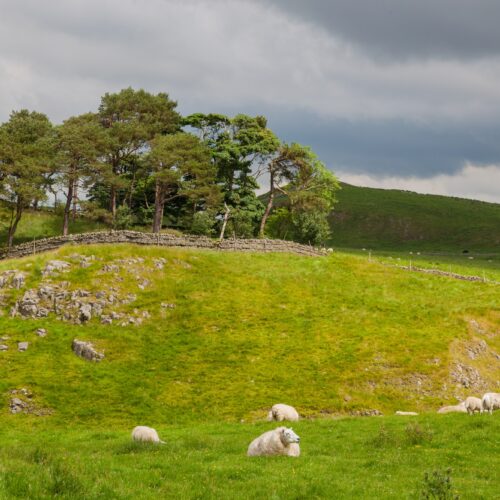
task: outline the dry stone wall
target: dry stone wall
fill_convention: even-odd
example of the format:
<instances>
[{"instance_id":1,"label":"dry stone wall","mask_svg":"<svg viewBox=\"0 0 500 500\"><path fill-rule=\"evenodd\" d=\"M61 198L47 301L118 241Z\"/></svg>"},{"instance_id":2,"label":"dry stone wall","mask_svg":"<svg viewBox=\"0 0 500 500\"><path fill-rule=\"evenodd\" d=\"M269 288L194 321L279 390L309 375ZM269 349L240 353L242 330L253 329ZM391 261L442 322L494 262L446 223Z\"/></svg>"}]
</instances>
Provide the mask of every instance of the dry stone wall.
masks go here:
<instances>
[{"instance_id":1,"label":"dry stone wall","mask_svg":"<svg viewBox=\"0 0 500 500\"><path fill-rule=\"evenodd\" d=\"M228 239L221 242L209 238L191 235L178 236L170 234L157 234L132 231L100 231L41 239L25 243L13 247L9 250L0 248L0 259L17 258L53 250L67 244L81 245L86 244L105 244L128 243L143 245L153 245L167 247L181 247L199 249L207 249L229 251L252 252L285 252L308 256L319 256L325 254L323 250L293 242L280 240L260 239Z\"/></svg>"}]
</instances>

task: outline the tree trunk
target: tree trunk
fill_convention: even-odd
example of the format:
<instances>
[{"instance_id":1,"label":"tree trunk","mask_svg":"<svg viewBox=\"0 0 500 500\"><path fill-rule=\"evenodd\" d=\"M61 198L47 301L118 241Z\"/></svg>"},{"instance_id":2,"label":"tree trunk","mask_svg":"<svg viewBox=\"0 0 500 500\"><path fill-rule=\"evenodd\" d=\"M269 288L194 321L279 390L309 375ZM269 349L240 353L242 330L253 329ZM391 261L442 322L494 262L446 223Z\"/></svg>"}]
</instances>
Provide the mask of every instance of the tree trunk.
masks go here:
<instances>
[{"instance_id":1,"label":"tree trunk","mask_svg":"<svg viewBox=\"0 0 500 500\"><path fill-rule=\"evenodd\" d=\"M62 232L63 236L67 236L69 228L69 219L71 206L73 197L74 189L74 180L71 179L68 184L67 198L64 211L63 222L63 228Z\"/></svg>"},{"instance_id":2,"label":"tree trunk","mask_svg":"<svg viewBox=\"0 0 500 500\"><path fill-rule=\"evenodd\" d=\"M117 197L116 188L115 186L111 186L110 199L110 209L112 216L113 221L114 221L116 214L116 201Z\"/></svg>"},{"instance_id":3,"label":"tree trunk","mask_svg":"<svg viewBox=\"0 0 500 500\"><path fill-rule=\"evenodd\" d=\"M270 180L270 189L268 202L260 224L259 235L260 238L264 238L265 227L273 205L275 192L274 181L274 175L271 171Z\"/></svg>"},{"instance_id":4,"label":"tree trunk","mask_svg":"<svg viewBox=\"0 0 500 500\"><path fill-rule=\"evenodd\" d=\"M155 188L155 209L153 223L153 227L152 229L153 233L159 233L161 230L163 218L164 208L164 200L165 196L160 182L157 180Z\"/></svg>"},{"instance_id":5,"label":"tree trunk","mask_svg":"<svg viewBox=\"0 0 500 500\"><path fill-rule=\"evenodd\" d=\"M73 201L72 216L72 220L75 221L76 219L77 210L78 196L78 186L76 178L74 181L73 188L73 197L72 195Z\"/></svg>"},{"instance_id":6,"label":"tree trunk","mask_svg":"<svg viewBox=\"0 0 500 500\"><path fill-rule=\"evenodd\" d=\"M8 246L9 250L12 247L13 241L14 236L17 229L18 224L21 218L23 209L22 207L22 203L18 202L16 206L16 214L14 220L11 219L11 222L8 233Z\"/></svg>"},{"instance_id":7,"label":"tree trunk","mask_svg":"<svg viewBox=\"0 0 500 500\"><path fill-rule=\"evenodd\" d=\"M222 226L219 240L222 241L224 238L226 227L229 217L230 211L230 209L226 203L224 203L225 209L226 211L224 215L223 224Z\"/></svg>"}]
</instances>

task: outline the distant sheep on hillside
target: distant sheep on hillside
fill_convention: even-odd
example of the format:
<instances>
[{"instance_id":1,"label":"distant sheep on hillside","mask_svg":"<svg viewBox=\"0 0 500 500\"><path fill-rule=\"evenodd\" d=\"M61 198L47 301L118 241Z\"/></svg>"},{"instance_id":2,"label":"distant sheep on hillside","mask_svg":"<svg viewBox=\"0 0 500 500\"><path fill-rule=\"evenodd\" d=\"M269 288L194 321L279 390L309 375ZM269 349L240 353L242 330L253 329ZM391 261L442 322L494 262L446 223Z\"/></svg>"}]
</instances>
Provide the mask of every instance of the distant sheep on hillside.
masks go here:
<instances>
[{"instance_id":1,"label":"distant sheep on hillside","mask_svg":"<svg viewBox=\"0 0 500 500\"><path fill-rule=\"evenodd\" d=\"M149 442L165 444L165 442L160 439L156 430L152 428L145 426L136 426L132 432L132 439L137 442Z\"/></svg>"},{"instance_id":2,"label":"distant sheep on hillside","mask_svg":"<svg viewBox=\"0 0 500 500\"><path fill-rule=\"evenodd\" d=\"M290 428L282 427L275 428L277 429L266 432L252 441L249 446L247 454L249 456L264 456L281 455L294 457L298 457L300 454L300 448L299 444L300 440L299 436Z\"/></svg>"},{"instance_id":3,"label":"distant sheep on hillside","mask_svg":"<svg viewBox=\"0 0 500 500\"><path fill-rule=\"evenodd\" d=\"M297 411L291 406L284 404L276 404L272 406L272 407L268 415L267 421L272 421L274 420L280 422L285 420L292 421L299 421L299 415Z\"/></svg>"},{"instance_id":4,"label":"distant sheep on hillside","mask_svg":"<svg viewBox=\"0 0 500 500\"><path fill-rule=\"evenodd\" d=\"M482 402L482 407L483 411L488 411L491 415L494 409L500 409L500 393L487 393L483 395Z\"/></svg>"},{"instance_id":5,"label":"distant sheep on hillside","mask_svg":"<svg viewBox=\"0 0 500 500\"><path fill-rule=\"evenodd\" d=\"M472 415L476 412L478 412L482 413L483 411L482 404L482 400L476 397L467 397L465 401L465 407L468 413L468 414Z\"/></svg>"}]
</instances>

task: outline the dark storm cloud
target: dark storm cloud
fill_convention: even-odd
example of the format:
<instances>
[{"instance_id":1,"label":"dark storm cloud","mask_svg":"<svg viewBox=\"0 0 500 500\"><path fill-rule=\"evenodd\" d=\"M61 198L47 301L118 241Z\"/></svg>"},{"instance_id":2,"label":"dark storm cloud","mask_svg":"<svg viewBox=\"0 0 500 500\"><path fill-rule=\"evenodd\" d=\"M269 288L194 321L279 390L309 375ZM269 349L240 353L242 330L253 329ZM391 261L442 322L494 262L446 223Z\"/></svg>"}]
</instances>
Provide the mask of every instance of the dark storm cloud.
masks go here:
<instances>
[{"instance_id":1,"label":"dark storm cloud","mask_svg":"<svg viewBox=\"0 0 500 500\"><path fill-rule=\"evenodd\" d=\"M473 58L500 54L500 31L497 26L500 16L500 2L496 0L305 0L255 0L267 5L273 4L297 18L317 24L332 34L361 47L364 51L384 57L393 58Z\"/></svg>"},{"instance_id":2,"label":"dark storm cloud","mask_svg":"<svg viewBox=\"0 0 500 500\"><path fill-rule=\"evenodd\" d=\"M300 141L311 146L323 161L333 170L349 171L354 174L370 174L375 176L422 177L431 177L437 174L453 174L460 171L466 162L481 164L497 163L500 156L500 124L476 126L457 125L445 126L425 126L402 120L374 121L355 121L322 119L312 114L301 112L285 113L279 110L268 110L270 126L284 139L290 141Z\"/></svg>"},{"instance_id":3,"label":"dark storm cloud","mask_svg":"<svg viewBox=\"0 0 500 500\"><path fill-rule=\"evenodd\" d=\"M310 145L334 171L380 179L399 178L423 187L423 179L440 179L453 191L491 198L489 175L500 179L500 166L500 31L496 25L500 17L500 0L268 0L0 0L0 122L7 119L11 109L30 108L47 113L56 123L72 115L96 109L101 95L131 86L153 92L164 91L179 102L180 112L211 112L263 114L281 138ZM454 186L481 177L475 169L483 169L481 184L468 191ZM473 168L464 173L461 169L469 163ZM450 185L449 175L459 180Z\"/></svg>"}]
</instances>

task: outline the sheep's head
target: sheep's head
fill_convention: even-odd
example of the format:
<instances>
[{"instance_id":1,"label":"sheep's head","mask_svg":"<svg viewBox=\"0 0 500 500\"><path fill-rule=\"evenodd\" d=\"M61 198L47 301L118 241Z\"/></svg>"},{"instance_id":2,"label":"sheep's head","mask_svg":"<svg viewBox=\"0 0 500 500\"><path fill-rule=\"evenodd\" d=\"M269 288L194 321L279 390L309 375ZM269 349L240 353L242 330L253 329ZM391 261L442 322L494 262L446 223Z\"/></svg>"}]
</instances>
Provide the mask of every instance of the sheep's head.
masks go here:
<instances>
[{"instance_id":1,"label":"sheep's head","mask_svg":"<svg viewBox=\"0 0 500 500\"><path fill-rule=\"evenodd\" d=\"M282 440L284 444L299 443L300 441L300 437L290 428L283 428L281 432L282 434Z\"/></svg>"}]
</instances>

